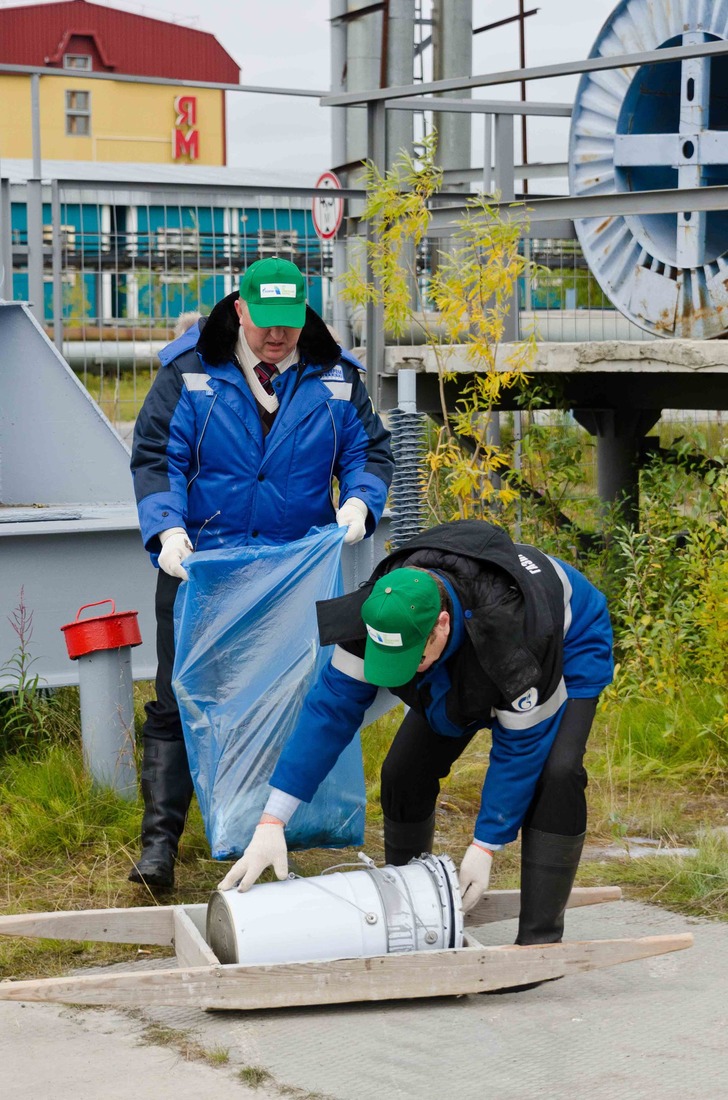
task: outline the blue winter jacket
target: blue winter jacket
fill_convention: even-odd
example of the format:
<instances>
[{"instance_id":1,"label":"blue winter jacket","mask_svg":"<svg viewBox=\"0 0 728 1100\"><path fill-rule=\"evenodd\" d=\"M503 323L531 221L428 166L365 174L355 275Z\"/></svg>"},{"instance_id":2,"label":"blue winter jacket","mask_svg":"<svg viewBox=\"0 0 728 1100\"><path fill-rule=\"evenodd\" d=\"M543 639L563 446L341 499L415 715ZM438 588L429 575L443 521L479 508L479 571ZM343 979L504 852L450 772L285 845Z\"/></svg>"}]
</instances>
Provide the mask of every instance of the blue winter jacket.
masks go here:
<instances>
[{"instance_id":1,"label":"blue winter jacket","mask_svg":"<svg viewBox=\"0 0 728 1100\"><path fill-rule=\"evenodd\" d=\"M534 548L512 543L505 530L481 521L458 521L422 532L378 564L370 581L354 593L318 605L321 643L336 642L333 654L306 698L297 726L285 744L270 780L271 787L307 802L354 734L379 690L364 678L361 606L376 578L396 567L412 565L434 569L446 585L452 603L451 635L447 648L431 668L393 692L426 717L433 731L454 738L490 726L492 745L474 837L493 850L517 837L570 698L596 698L613 679L612 634L605 597L577 569Z\"/></svg>"},{"instance_id":2,"label":"blue winter jacket","mask_svg":"<svg viewBox=\"0 0 728 1100\"><path fill-rule=\"evenodd\" d=\"M372 406L356 360L337 345L321 319L309 308L299 344L302 359L273 380L280 407L268 435L264 435L256 402L234 355L238 331L233 294L219 302L202 326L194 326L162 351L160 368L135 425L131 464L143 541L156 564L160 531L177 526L185 528L196 551L261 543L278 544L302 538L313 526L325 526L335 521L333 480L339 480L339 503L354 495L368 504L367 533L373 532L384 507L393 467L389 436Z\"/></svg>"}]
</instances>

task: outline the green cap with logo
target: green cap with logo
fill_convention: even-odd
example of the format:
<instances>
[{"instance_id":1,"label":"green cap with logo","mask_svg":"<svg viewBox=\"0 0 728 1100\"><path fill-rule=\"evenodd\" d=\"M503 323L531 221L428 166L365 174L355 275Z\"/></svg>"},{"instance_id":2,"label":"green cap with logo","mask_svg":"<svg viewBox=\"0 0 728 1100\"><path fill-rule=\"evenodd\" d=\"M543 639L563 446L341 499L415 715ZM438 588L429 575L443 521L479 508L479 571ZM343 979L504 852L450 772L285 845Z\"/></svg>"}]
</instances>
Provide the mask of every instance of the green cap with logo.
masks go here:
<instances>
[{"instance_id":1,"label":"green cap with logo","mask_svg":"<svg viewBox=\"0 0 728 1100\"><path fill-rule=\"evenodd\" d=\"M365 651L364 672L366 679L377 686L394 687L408 683L414 676L423 657L427 641L441 611L440 593L436 581L430 573L413 568L399 568L388 573L377 581L361 612L368 634Z\"/></svg>"},{"instance_id":2,"label":"green cap with logo","mask_svg":"<svg viewBox=\"0 0 728 1100\"><path fill-rule=\"evenodd\" d=\"M271 257L254 262L246 271L241 282L240 297L247 303L252 321L258 328L281 327L303 328L305 322L306 312L305 282L303 275L296 265L289 261L278 257Z\"/></svg>"}]
</instances>

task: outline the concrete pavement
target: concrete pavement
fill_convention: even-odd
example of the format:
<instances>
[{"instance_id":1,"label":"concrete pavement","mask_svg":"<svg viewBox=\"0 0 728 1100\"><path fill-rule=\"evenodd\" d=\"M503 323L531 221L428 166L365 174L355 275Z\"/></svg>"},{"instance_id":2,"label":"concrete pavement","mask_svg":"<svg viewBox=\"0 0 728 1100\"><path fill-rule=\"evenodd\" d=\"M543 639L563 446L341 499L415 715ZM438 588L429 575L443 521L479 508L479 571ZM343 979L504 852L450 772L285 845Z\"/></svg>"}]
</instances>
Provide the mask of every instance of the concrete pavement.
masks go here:
<instances>
[{"instance_id":1,"label":"concrete pavement","mask_svg":"<svg viewBox=\"0 0 728 1100\"><path fill-rule=\"evenodd\" d=\"M195 1100L286 1096L354 1100L564 1100L570 1096L592 1100L720 1100L728 1095L728 924L691 919L631 901L569 911L565 935L572 940L693 932L696 944L689 950L570 977L522 993L250 1012L207 1012L193 1009L149 1008L137 1018L112 1010L63 1009L56 1006L0 1003L0 1050L4 1080L13 1079L12 1100L129 1100ZM216 1068L185 1061L171 1049L138 1046L145 1024L186 1033L207 1050L227 1050L230 1064ZM515 921L487 926L477 934L487 944L514 942ZM243 1067L263 1067L270 1076L253 1092L236 1074ZM80 1072L88 1072L89 1085L78 1086Z\"/></svg>"}]
</instances>

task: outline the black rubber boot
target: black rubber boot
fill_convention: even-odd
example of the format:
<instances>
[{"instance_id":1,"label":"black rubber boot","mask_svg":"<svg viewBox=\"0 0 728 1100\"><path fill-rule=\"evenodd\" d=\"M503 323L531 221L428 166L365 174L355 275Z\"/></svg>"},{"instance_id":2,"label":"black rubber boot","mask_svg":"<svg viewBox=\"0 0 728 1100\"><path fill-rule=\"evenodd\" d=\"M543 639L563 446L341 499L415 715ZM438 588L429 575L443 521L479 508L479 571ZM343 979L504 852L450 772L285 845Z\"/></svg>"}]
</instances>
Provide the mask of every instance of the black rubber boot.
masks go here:
<instances>
[{"instance_id":1,"label":"black rubber boot","mask_svg":"<svg viewBox=\"0 0 728 1100\"><path fill-rule=\"evenodd\" d=\"M130 881L157 888L170 888L174 886L174 868L178 849L193 791L185 743L180 740L162 740L145 735L141 781L142 792L145 806L141 829L142 853L128 877Z\"/></svg>"},{"instance_id":2,"label":"black rubber boot","mask_svg":"<svg viewBox=\"0 0 728 1100\"><path fill-rule=\"evenodd\" d=\"M421 822L396 822L384 816L384 848L385 862L390 865L399 866L406 865L410 860L432 850L435 830L435 810L429 817Z\"/></svg>"},{"instance_id":3,"label":"black rubber boot","mask_svg":"<svg viewBox=\"0 0 728 1100\"><path fill-rule=\"evenodd\" d=\"M573 886L586 834L567 836L543 832L536 829L524 829L522 833L520 917L516 945L557 943L562 941L566 905Z\"/></svg>"},{"instance_id":4,"label":"black rubber boot","mask_svg":"<svg viewBox=\"0 0 728 1100\"><path fill-rule=\"evenodd\" d=\"M521 894L519 926L516 944L522 946L562 942L565 909L574 881L586 835L568 836L548 833L535 829L523 829L522 834L521 879ZM508 994L531 990L545 982L537 981L490 991L495 994ZM559 979L544 979L550 981Z\"/></svg>"}]
</instances>

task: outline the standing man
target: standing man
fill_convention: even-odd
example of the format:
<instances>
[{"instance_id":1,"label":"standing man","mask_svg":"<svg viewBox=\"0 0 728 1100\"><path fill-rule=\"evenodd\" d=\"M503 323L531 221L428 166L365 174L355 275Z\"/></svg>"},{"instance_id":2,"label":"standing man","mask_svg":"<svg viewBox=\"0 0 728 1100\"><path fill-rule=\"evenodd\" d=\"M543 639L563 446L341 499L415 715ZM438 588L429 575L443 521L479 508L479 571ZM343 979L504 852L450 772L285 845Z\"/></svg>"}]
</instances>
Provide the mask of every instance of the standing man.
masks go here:
<instances>
[{"instance_id":1,"label":"standing man","mask_svg":"<svg viewBox=\"0 0 728 1100\"><path fill-rule=\"evenodd\" d=\"M156 887L172 887L178 846L193 790L179 712L171 683L174 654L173 608L178 585L188 577L183 564L193 551L261 544L279 544L300 539L313 527L335 523L348 529L344 541L352 544L372 533L382 514L393 469L389 435L373 409L360 375L361 365L334 341L322 319L306 304L304 277L297 267L286 259L270 258L254 262L246 271L239 290L228 296L160 353L161 367L136 422L131 463L143 542L159 572L156 595L157 657L156 700L147 704L144 728L142 854L129 875L130 880ZM334 501L334 477L338 482L338 508Z\"/></svg>"},{"instance_id":2,"label":"standing man","mask_svg":"<svg viewBox=\"0 0 728 1100\"><path fill-rule=\"evenodd\" d=\"M382 766L381 785L386 863L400 865L432 848L439 784L480 728L491 727L492 744L474 836L460 866L460 884L465 912L488 890L493 854L522 833L521 906L517 944L553 943L562 939L565 907L575 878L586 830L584 753L599 694L613 679L612 636L605 597L573 567L530 546L515 545L503 529L483 521L470 520L441 525L414 537L378 565L368 583L355 593L318 605L321 644L335 643L332 657L306 699L299 723L285 746L271 778L272 794L248 848L219 886L247 890L269 864L282 879L288 870L284 828L300 801L308 801L356 731L379 686L388 687L410 707Z\"/></svg>"}]
</instances>

